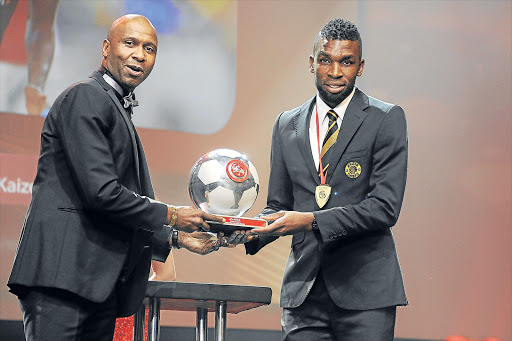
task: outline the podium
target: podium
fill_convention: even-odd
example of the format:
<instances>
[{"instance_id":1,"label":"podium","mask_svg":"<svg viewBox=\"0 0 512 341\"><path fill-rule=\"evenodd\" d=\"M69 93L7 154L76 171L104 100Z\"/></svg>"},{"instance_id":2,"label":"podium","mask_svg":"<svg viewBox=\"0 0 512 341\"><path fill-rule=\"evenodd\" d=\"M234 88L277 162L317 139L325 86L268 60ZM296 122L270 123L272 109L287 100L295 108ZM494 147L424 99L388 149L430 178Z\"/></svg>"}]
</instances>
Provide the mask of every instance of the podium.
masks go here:
<instances>
[{"instance_id":1,"label":"podium","mask_svg":"<svg viewBox=\"0 0 512 341\"><path fill-rule=\"evenodd\" d=\"M145 297L141 306L135 315L134 322L134 341L144 341L144 330L145 308L148 307L148 341L159 341L160 331L160 310L196 311L196 341L207 341L207 333L208 329L207 322L208 312L215 312L215 341L225 341L227 313L235 314L264 305L270 304L272 292L270 287L217 284L204 283L149 281Z\"/></svg>"}]
</instances>

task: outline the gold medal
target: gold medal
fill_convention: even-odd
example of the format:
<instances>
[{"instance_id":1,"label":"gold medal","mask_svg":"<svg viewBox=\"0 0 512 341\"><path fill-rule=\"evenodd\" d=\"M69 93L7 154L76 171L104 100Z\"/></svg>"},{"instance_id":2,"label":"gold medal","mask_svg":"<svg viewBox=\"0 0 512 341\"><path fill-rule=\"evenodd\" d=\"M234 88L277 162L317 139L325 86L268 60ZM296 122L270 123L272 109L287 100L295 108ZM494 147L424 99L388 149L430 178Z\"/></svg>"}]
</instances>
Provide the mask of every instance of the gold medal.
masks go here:
<instances>
[{"instance_id":1,"label":"gold medal","mask_svg":"<svg viewBox=\"0 0 512 341\"><path fill-rule=\"evenodd\" d=\"M319 185L316 187L315 194L316 201L320 209L321 208L327 203L331 193L331 188L329 185L325 184L323 185Z\"/></svg>"}]
</instances>

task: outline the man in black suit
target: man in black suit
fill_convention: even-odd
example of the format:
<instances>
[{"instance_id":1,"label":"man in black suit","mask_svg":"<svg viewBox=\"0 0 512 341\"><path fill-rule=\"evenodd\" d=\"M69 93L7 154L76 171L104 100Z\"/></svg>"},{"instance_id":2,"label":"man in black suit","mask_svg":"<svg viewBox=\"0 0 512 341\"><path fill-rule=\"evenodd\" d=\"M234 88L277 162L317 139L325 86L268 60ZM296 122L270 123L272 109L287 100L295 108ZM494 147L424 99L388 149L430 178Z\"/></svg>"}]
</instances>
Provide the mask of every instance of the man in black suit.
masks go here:
<instances>
[{"instance_id":1,"label":"man in black suit","mask_svg":"<svg viewBox=\"0 0 512 341\"><path fill-rule=\"evenodd\" d=\"M189 207L177 207L154 200L154 193L142 145L131 119L132 107L137 104L133 97L133 91L152 72L157 52L157 37L155 29L145 17L138 15L125 15L113 23L102 46L103 57L100 70L93 73L89 79L72 85L57 98L44 123L41 136L41 148L32 199L23 228L8 286L18 296L24 319L26 340L112 340L116 316L129 316L137 310L144 296L152 257L164 262L172 246L183 246L193 252L205 254L219 248L219 241L204 232L193 232L209 229L205 220L223 221L222 219Z\"/></svg>"},{"instance_id":2,"label":"man in black suit","mask_svg":"<svg viewBox=\"0 0 512 341\"><path fill-rule=\"evenodd\" d=\"M254 254L267 244L282 235L293 235L290 253L283 279L280 303L283 308L282 320L283 340L319 340L366 341L393 340L396 310L396 306L407 304L401 273L391 229L397 222L405 190L408 148L405 114L401 107L369 97L355 87L355 78L362 75L364 64L360 34L354 24L340 18L327 23L316 37L313 53L309 58L310 72L314 74L318 94L297 108L281 113L275 121L272 138L271 165L267 204L262 217L274 223L251 231L259 236L245 243L248 254Z\"/></svg>"}]
</instances>

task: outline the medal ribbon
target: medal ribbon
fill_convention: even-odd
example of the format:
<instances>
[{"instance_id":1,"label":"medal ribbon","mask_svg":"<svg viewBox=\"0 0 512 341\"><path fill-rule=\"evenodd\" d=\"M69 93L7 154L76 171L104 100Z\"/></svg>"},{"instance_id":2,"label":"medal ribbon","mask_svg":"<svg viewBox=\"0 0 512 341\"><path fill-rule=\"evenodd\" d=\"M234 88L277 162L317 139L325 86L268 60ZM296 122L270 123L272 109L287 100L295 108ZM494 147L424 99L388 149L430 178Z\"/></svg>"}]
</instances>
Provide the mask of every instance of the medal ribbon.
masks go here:
<instances>
[{"instance_id":1,"label":"medal ribbon","mask_svg":"<svg viewBox=\"0 0 512 341\"><path fill-rule=\"evenodd\" d=\"M317 105L315 105L316 111L316 123L317 139L319 163L321 185L325 185L326 181L327 170L324 174L323 169L320 144L319 129L319 121Z\"/></svg>"}]
</instances>

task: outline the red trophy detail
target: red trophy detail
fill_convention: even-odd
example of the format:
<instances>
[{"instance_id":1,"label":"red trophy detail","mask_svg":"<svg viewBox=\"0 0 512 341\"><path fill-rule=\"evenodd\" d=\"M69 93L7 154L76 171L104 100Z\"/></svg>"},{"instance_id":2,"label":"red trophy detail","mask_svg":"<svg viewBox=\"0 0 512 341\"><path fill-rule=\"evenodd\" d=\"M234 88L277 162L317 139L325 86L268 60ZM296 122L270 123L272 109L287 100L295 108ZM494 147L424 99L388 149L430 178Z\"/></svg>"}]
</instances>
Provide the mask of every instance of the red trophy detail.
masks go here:
<instances>
[{"instance_id":1,"label":"red trophy detail","mask_svg":"<svg viewBox=\"0 0 512 341\"><path fill-rule=\"evenodd\" d=\"M248 167L243 161L236 159L229 161L226 167L226 172L231 180L235 181L236 182L242 182L248 179L249 175L249 171Z\"/></svg>"}]
</instances>

